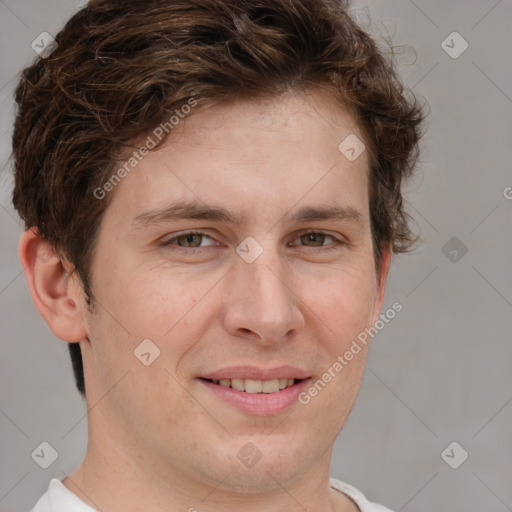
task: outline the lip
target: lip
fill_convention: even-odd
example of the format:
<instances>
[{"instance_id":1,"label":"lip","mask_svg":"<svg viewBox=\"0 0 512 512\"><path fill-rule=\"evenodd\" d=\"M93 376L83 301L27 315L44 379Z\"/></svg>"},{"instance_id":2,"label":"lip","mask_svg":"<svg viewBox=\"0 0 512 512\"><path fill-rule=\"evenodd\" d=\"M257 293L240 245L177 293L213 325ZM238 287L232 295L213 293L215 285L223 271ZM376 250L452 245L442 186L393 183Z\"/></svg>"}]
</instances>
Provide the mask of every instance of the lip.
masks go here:
<instances>
[{"instance_id":1,"label":"lip","mask_svg":"<svg viewBox=\"0 0 512 512\"><path fill-rule=\"evenodd\" d=\"M217 399L220 399L243 413L256 416L265 416L276 415L291 407L298 402L298 396L307 388L311 379L309 374L303 370L290 366L282 366L269 369L265 369L248 366L237 366L221 369L201 376L198 380L208 391L213 393ZM249 393L210 382L210 380L235 379L274 380L279 378L292 378L300 381L291 386L273 393Z\"/></svg>"},{"instance_id":2,"label":"lip","mask_svg":"<svg viewBox=\"0 0 512 512\"><path fill-rule=\"evenodd\" d=\"M242 379L265 380L273 380L282 378L303 380L309 378L310 374L304 370L290 365L284 365L266 369L247 365L245 366L235 366L223 368L200 376L204 379L214 380L227 379Z\"/></svg>"}]
</instances>

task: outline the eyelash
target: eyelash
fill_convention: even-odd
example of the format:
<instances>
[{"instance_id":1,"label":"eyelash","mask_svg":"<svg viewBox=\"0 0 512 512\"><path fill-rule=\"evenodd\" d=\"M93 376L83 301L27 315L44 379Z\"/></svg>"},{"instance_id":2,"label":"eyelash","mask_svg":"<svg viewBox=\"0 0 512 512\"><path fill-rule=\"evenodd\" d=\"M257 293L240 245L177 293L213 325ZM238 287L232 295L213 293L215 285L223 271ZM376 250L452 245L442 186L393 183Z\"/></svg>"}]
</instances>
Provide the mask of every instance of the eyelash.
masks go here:
<instances>
[{"instance_id":1,"label":"eyelash","mask_svg":"<svg viewBox=\"0 0 512 512\"><path fill-rule=\"evenodd\" d=\"M211 245L200 247L184 247L177 245L173 246L175 241L188 235L197 235L207 237L213 240L213 238L208 234L201 231L187 230L171 237L162 242L161 245L167 248L172 246L172 250L183 250L190 254L193 254L199 252L208 247L212 247L215 245ZM334 242L326 246L307 246L305 245L301 246L311 249L319 248L321 250L327 252L336 252L341 246L346 245L346 243L332 235L322 231L308 230L297 235L296 239L308 234L324 235L324 236L332 238ZM334 244L334 247L328 246Z\"/></svg>"}]
</instances>

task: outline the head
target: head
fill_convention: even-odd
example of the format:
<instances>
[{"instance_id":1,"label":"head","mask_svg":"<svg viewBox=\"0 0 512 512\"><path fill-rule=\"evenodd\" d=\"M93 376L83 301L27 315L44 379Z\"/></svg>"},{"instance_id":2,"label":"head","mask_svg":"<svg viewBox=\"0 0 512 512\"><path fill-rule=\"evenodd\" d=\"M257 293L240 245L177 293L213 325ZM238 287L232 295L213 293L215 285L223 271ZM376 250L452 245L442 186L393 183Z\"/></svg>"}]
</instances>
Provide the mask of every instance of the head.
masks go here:
<instances>
[{"instance_id":1,"label":"head","mask_svg":"<svg viewBox=\"0 0 512 512\"><path fill-rule=\"evenodd\" d=\"M13 139L15 178L13 203L28 228L19 247L34 301L54 333L69 344L78 390L93 403L105 395L99 408L112 425L123 423L123 441L208 479L217 480L237 463L238 450L250 443L262 454L260 481L268 483L264 468L309 467L331 447L355 400L366 358L367 346L308 404L293 403L287 413L277 409L260 414L249 404L242 410L218 397L217 382L220 378L275 380L274 372L260 379L248 365L265 372L279 367L306 390L346 352L358 334L377 320L384 298L386 276L392 254L407 251L413 240L403 206L402 185L415 166L422 113L414 97L406 94L389 60L370 37L355 24L339 1L310 1L104 1L92 1L75 15L56 37L57 47L24 71L15 94L18 108ZM249 490L255 471L241 476L233 485ZM198 434L208 451L192 455ZM313 430L320 442L306 443Z\"/></svg>"}]
</instances>

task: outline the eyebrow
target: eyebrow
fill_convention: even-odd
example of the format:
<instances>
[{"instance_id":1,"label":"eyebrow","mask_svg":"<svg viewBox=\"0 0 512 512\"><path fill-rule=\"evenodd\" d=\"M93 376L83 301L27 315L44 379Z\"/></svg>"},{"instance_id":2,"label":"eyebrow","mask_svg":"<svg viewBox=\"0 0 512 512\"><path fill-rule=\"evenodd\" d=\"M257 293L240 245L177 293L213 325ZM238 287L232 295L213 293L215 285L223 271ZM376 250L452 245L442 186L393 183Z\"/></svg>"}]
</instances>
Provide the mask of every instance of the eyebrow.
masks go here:
<instances>
[{"instance_id":1,"label":"eyebrow","mask_svg":"<svg viewBox=\"0 0 512 512\"><path fill-rule=\"evenodd\" d=\"M248 221L248 215L231 211L223 207L214 205L207 205L203 203L194 201L179 201L165 208L144 212L133 219L133 229L147 227L153 224L158 224L176 220L210 220L240 226ZM364 225L364 215L352 206L322 206L316 207L306 206L294 211L290 211L280 219L289 222L309 222L325 220L334 220L355 222L360 225Z\"/></svg>"}]
</instances>

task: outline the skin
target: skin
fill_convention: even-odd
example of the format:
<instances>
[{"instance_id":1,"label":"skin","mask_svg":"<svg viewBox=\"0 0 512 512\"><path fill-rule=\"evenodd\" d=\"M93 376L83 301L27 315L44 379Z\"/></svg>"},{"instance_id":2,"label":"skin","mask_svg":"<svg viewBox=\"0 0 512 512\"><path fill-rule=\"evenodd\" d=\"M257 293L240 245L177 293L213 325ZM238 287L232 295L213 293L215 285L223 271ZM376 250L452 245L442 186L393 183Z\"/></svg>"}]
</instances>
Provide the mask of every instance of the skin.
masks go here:
<instances>
[{"instance_id":1,"label":"skin","mask_svg":"<svg viewBox=\"0 0 512 512\"><path fill-rule=\"evenodd\" d=\"M96 302L92 311L86 305L81 284L67 261L60 260L34 229L22 235L19 253L36 307L56 335L67 342L80 342L84 363L89 414L89 444L85 461L63 483L87 503L104 511L275 511L357 511L353 502L327 485L333 444L354 405L368 353L365 347L307 406L296 402L282 413L267 415L247 414L218 398L197 377L226 366L247 364L267 368L287 363L306 370L314 382L347 350L358 334L377 320L383 303L391 252L385 246L381 274L376 274L370 227L368 197L368 158L366 151L352 163L339 152L338 145L351 133L363 138L352 116L318 92L287 94L273 100L224 103L192 114L178 125L165 145L151 152L117 187L102 222L91 272L91 286ZM219 205L247 217L240 225L211 220L174 220L138 225L133 219L146 212L165 208L179 199ZM361 219L332 219L302 222L290 221L286 215L304 206L326 206L353 207ZM133 350L147 337L160 349L160 356L147 367L134 356ZM245 262L234 249L249 235L264 249L254 263ZM247 469L236 454L249 441L263 454L257 464ZM169 239L187 229L200 230L208 236L191 238ZM314 243L303 234L306 229L319 233Z\"/></svg>"}]
</instances>

